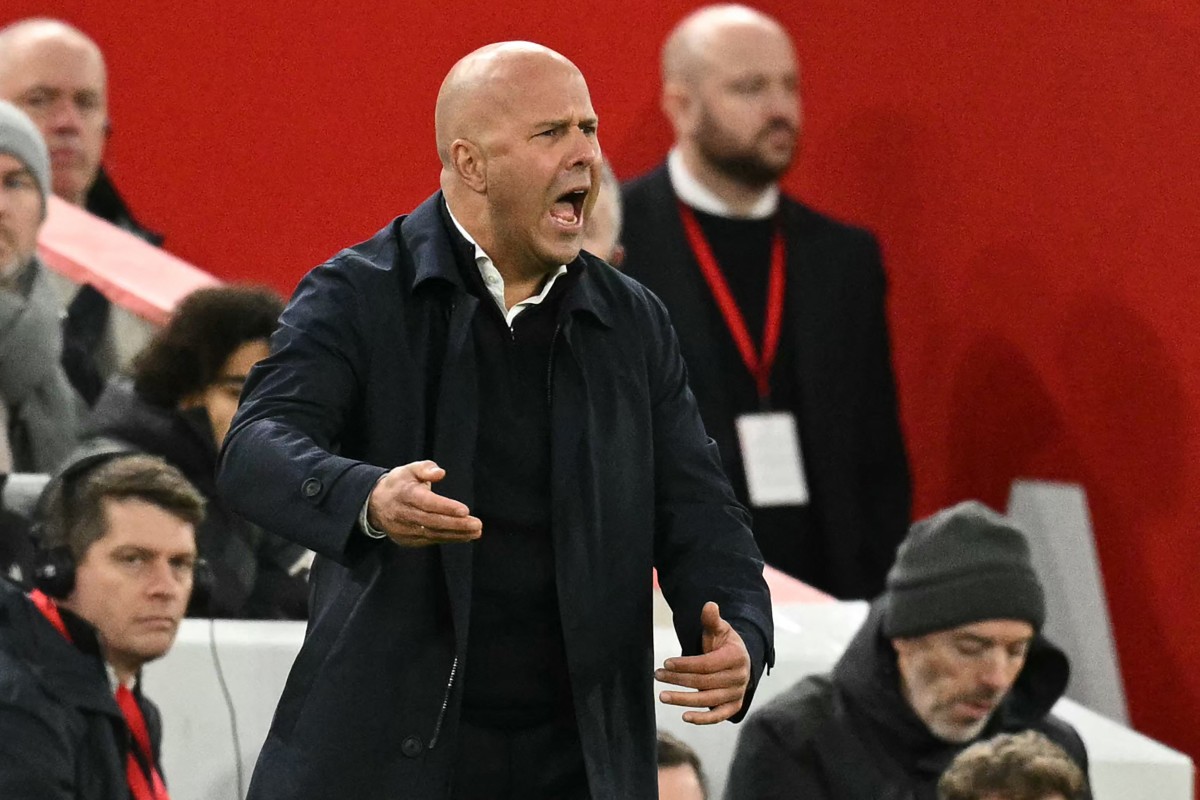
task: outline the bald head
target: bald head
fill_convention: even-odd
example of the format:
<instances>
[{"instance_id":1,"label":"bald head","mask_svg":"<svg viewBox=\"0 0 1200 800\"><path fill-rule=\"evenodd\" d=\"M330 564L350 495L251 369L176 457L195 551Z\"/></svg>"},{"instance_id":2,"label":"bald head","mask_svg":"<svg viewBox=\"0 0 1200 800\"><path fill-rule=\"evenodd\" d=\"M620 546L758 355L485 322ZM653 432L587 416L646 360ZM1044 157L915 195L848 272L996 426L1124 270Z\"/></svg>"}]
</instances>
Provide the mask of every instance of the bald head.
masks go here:
<instances>
[{"instance_id":1,"label":"bald head","mask_svg":"<svg viewBox=\"0 0 1200 800\"><path fill-rule=\"evenodd\" d=\"M0 30L0 97L20 107L39 127L50 153L55 195L81 206L97 176L107 135L107 75L102 53L96 43L76 28L53 19L27 19Z\"/></svg>"},{"instance_id":2,"label":"bald head","mask_svg":"<svg viewBox=\"0 0 1200 800\"><path fill-rule=\"evenodd\" d=\"M725 39L732 33L747 29L760 32L790 41L785 29L773 18L747 6L734 4L723 4L703 7L689 15L677 24L664 44L662 52L662 71L664 83L675 81L694 83L716 62L723 58Z\"/></svg>"},{"instance_id":3,"label":"bald head","mask_svg":"<svg viewBox=\"0 0 1200 800\"><path fill-rule=\"evenodd\" d=\"M511 41L492 44L479 48L458 61L444 79L438 95L435 112L436 145L443 166L449 166L451 145L457 139L466 139L477 142L486 139L498 116L510 112L524 89L519 81L522 74L556 67L582 77L575 65L559 53L539 44L522 41Z\"/></svg>"},{"instance_id":4,"label":"bald head","mask_svg":"<svg viewBox=\"0 0 1200 800\"><path fill-rule=\"evenodd\" d=\"M676 133L676 145L690 174L727 203L734 215L746 212L792 163L799 134L801 117L798 87L798 67L790 36L776 20L743 5L716 5L703 8L682 19L669 36L663 48L663 109Z\"/></svg>"},{"instance_id":5,"label":"bald head","mask_svg":"<svg viewBox=\"0 0 1200 800\"><path fill-rule=\"evenodd\" d=\"M452 215L493 260L506 281L505 294L520 281L536 286L548 270L573 261L580 250L584 227L598 193L600 156L596 118L585 81L579 69L565 57L541 45L527 42L507 42L486 46L464 57L450 71L440 88L435 115L437 146L442 165L441 186Z\"/></svg>"}]
</instances>

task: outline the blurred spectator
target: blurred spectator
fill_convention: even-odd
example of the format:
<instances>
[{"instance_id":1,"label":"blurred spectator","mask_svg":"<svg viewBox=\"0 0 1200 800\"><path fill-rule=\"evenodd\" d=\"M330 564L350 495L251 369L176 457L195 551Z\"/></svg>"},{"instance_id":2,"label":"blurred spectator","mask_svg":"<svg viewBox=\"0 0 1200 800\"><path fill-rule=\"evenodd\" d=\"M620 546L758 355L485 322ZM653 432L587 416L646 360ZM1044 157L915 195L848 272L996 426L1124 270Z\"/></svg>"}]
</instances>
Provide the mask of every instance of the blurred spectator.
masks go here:
<instances>
[{"instance_id":1,"label":"blurred spectator","mask_svg":"<svg viewBox=\"0 0 1200 800\"><path fill-rule=\"evenodd\" d=\"M1080 768L1061 748L1039 733L1027 731L1019 734L1001 734L990 740L972 745L957 756L938 783L938 800L1079 800L1084 797L1086 782Z\"/></svg>"},{"instance_id":2,"label":"blurred spectator","mask_svg":"<svg viewBox=\"0 0 1200 800\"><path fill-rule=\"evenodd\" d=\"M164 655L173 643L191 593L196 560L195 527L203 517L204 500L180 473L157 458L108 452L87 452L52 484L43 508L43 546L37 589L29 596L0 580L0 797L76 800L109 800L113 798L167 798L158 764L161 724L156 706L141 693L141 666Z\"/></svg>"},{"instance_id":3,"label":"blurred spectator","mask_svg":"<svg viewBox=\"0 0 1200 800\"><path fill-rule=\"evenodd\" d=\"M601 188L593 210L586 218L582 249L600 257L613 266L620 267L624 257L624 249L620 243L621 223L621 188L609 164L606 160L601 166Z\"/></svg>"},{"instance_id":4,"label":"blurred spectator","mask_svg":"<svg viewBox=\"0 0 1200 800\"><path fill-rule=\"evenodd\" d=\"M54 194L153 244L161 244L162 237L138 224L105 172L101 162L111 129L107 103L107 75L103 54L96 43L79 30L61 21L49 19L26 19L0 29L0 96L23 109L41 130L51 156Z\"/></svg>"},{"instance_id":5,"label":"blurred spectator","mask_svg":"<svg viewBox=\"0 0 1200 800\"><path fill-rule=\"evenodd\" d=\"M0 97L23 109L40 129L50 154L53 194L157 246L163 237L139 225L103 169L102 159L111 128L107 105L107 76L103 55L95 42L74 27L53 19L26 19L0 30ZM71 382L89 405L95 402L107 379L119 369L110 302L90 284L77 288L67 280L51 272L50 279L65 309L63 361ZM140 327L134 326L126 335L142 334Z\"/></svg>"},{"instance_id":6,"label":"blurred spectator","mask_svg":"<svg viewBox=\"0 0 1200 800\"><path fill-rule=\"evenodd\" d=\"M7 447L1 458L16 472L50 472L77 443L79 419L84 410L82 401L70 384L59 360L62 348L58 304L47 281L46 272L36 255L37 234L44 219L50 180L49 158L37 129L23 113L7 102L0 101L0 395L9 421L6 427Z\"/></svg>"},{"instance_id":7,"label":"blurred spectator","mask_svg":"<svg viewBox=\"0 0 1200 800\"><path fill-rule=\"evenodd\" d=\"M707 800L707 786L698 756L692 748L667 732L659 731L657 741L658 793L659 800Z\"/></svg>"},{"instance_id":8,"label":"blurred spectator","mask_svg":"<svg viewBox=\"0 0 1200 800\"><path fill-rule=\"evenodd\" d=\"M215 475L218 453L238 405L242 386L251 367L268 354L268 342L283 307L280 297L265 289L228 286L197 290L183 300L168 323L134 362L132 379L114 379L85 422L85 435L119 439L142 451L160 456L181 470L209 501L208 516L197 532L198 549L214 573L214 586L208 609L213 616L243 618L302 618L306 615L308 550L268 533L229 510L215 494Z\"/></svg>"},{"instance_id":9,"label":"blurred spectator","mask_svg":"<svg viewBox=\"0 0 1200 800\"><path fill-rule=\"evenodd\" d=\"M967 745L1003 732L1040 731L1061 746L1086 774L1087 753L1075 730L1049 713L1066 688L1069 672L1066 656L1038 634L1045 616L1043 588L1033 568L1025 535L983 504L968 501L913 525L888 576L886 591L872 604L868 617L829 676L808 676L747 720L738 741L727 785L726 800L766 800L770 798L909 798L934 800L939 776Z\"/></svg>"},{"instance_id":10,"label":"blurred spectator","mask_svg":"<svg viewBox=\"0 0 1200 800\"><path fill-rule=\"evenodd\" d=\"M662 52L662 105L674 129L675 143L662 167L625 185L622 269L660 296L671 315L701 414L740 500L752 511L755 538L767 563L840 598L872 598L879 592L910 519L910 481L899 421L884 303L885 278L878 245L871 233L842 224L781 193L778 181L792 164L801 127L798 65L791 39L779 22L743 5L702 7L677 24Z\"/></svg>"}]
</instances>

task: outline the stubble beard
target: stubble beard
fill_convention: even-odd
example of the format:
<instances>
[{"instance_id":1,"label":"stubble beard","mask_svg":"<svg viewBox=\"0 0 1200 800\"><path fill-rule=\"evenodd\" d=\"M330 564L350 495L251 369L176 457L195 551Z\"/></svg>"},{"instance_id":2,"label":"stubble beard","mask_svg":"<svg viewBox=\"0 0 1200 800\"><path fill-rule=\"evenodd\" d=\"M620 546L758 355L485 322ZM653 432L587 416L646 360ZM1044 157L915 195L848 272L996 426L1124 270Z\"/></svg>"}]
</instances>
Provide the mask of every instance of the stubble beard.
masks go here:
<instances>
[{"instance_id":1,"label":"stubble beard","mask_svg":"<svg viewBox=\"0 0 1200 800\"><path fill-rule=\"evenodd\" d=\"M706 109L699 130L703 132L696 140L699 151L703 158L717 170L735 182L756 190L763 190L776 183L791 166L796 150L796 130L792 125L779 120L771 121L756 133L751 143L747 145L740 145L732 142L732 137L726 134L721 124ZM765 146L763 142L772 132L783 129L793 136L793 143L786 158L778 161L768 159L762 151Z\"/></svg>"}]
</instances>

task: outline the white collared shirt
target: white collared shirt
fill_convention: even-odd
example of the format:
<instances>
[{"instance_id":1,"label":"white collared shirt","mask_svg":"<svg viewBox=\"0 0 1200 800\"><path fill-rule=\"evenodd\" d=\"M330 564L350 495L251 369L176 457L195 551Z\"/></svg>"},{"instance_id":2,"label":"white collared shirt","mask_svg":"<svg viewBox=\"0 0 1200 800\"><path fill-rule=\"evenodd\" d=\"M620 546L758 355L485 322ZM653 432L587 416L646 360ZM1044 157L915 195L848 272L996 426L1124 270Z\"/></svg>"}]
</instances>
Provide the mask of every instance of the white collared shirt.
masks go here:
<instances>
[{"instance_id":1,"label":"white collared shirt","mask_svg":"<svg viewBox=\"0 0 1200 800\"><path fill-rule=\"evenodd\" d=\"M458 231L474 248L476 265L482 277L487 290L500 309L510 329L515 319L523 310L541 303L547 296L558 278L567 272L567 265L562 265L550 276L538 294L519 302L509 309L505 305L505 284L502 276L491 259L455 217L447 203L447 211L452 222ZM373 527L368 520L369 494L360 511L358 519L360 529L371 538L381 539L386 537L386 533Z\"/></svg>"},{"instance_id":2,"label":"white collared shirt","mask_svg":"<svg viewBox=\"0 0 1200 800\"><path fill-rule=\"evenodd\" d=\"M505 303L505 283L501 274L487 254L459 222L447 204L447 210L451 220L458 231L474 248L476 265L482 277L486 288L501 310L510 329L517 315L527 308L539 304L547 297L557 278L567 272L567 265L561 265L548 278L539 293L517 303L509 310Z\"/></svg>"},{"instance_id":3,"label":"white collared shirt","mask_svg":"<svg viewBox=\"0 0 1200 800\"><path fill-rule=\"evenodd\" d=\"M677 148L672 148L667 159L667 168L670 181L677 197L689 206L699 211L721 217L740 219L765 219L770 217L777 211L780 193L778 185L774 184L764 190L747 213L737 213L730 208L729 204L706 187L688 170L681 153Z\"/></svg>"}]
</instances>

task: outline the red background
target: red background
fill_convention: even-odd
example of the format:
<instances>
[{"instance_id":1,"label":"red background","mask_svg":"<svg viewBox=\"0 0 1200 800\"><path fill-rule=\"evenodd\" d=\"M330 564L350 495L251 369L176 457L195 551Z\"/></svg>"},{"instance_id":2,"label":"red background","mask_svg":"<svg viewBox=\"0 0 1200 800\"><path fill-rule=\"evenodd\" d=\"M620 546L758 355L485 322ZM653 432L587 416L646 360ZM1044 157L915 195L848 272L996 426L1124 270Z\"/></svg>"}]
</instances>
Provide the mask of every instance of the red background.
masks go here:
<instances>
[{"instance_id":1,"label":"red background","mask_svg":"<svg viewBox=\"0 0 1200 800\"><path fill-rule=\"evenodd\" d=\"M1003 508L1011 478L1025 476L1081 481L1088 489L1134 722L1139 729L1195 756L1200 755L1200 611L1198 600L1200 329L1193 320L1200 266L1200 8L1167 0L1100 0L1082 4L823 0L761 4L793 30L801 56L807 117L804 152L785 185L815 205L878 230L889 265L896 366L920 514L971 495ZM657 106L657 49L664 34L692 3L619 1L569 6L520 0L498 3L338 3L315 9L280 0L244 4L8 2L0 23L34 14L59 15L93 35L108 55L114 132L107 163L141 219L166 232L168 249L225 278L261 280L288 292L307 268L419 202L437 186L431 110L441 77L458 57L488 41L529 37L572 57L589 78L606 152L623 178L658 162L671 139Z\"/></svg>"}]
</instances>

